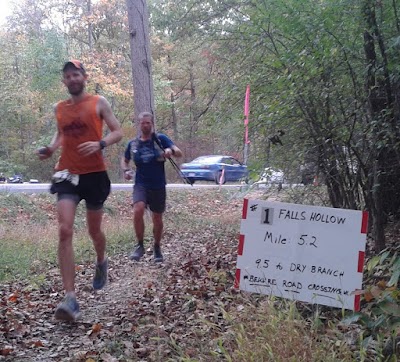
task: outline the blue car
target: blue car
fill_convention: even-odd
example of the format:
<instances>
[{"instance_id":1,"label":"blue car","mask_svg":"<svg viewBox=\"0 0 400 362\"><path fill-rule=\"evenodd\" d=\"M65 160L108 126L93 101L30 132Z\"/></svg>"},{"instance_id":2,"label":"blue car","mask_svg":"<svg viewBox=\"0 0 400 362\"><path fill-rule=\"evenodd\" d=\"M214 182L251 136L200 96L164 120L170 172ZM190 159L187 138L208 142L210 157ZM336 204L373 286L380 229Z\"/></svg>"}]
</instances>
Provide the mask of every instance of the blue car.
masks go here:
<instances>
[{"instance_id":1,"label":"blue car","mask_svg":"<svg viewBox=\"0 0 400 362\"><path fill-rule=\"evenodd\" d=\"M227 181L237 181L242 179L247 181L248 175L247 166L243 164L234 158L229 156L215 155L208 156L201 156L188 163L181 164L181 170L183 174L192 185L196 181L212 181L217 184L221 183L223 184Z\"/></svg>"}]
</instances>

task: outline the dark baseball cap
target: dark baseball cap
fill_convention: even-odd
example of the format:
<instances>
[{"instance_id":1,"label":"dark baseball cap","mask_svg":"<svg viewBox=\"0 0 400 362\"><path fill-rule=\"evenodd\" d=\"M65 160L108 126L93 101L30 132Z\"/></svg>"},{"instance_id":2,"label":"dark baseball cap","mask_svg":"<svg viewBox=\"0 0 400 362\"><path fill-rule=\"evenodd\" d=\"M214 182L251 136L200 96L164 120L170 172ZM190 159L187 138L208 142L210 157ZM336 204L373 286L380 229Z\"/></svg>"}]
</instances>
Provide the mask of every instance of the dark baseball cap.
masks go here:
<instances>
[{"instance_id":1,"label":"dark baseball cap","mask_svg":"<svg viewBox=\"0 0 400 362\"><path fill-rule=\"evenodd\" d=\"M69 67L73 67L83 72L85 75L86 71L81 61L75 59L71 59L65 63L63 67L63 71L66 71Z\"/></svg>"}]
</instances>

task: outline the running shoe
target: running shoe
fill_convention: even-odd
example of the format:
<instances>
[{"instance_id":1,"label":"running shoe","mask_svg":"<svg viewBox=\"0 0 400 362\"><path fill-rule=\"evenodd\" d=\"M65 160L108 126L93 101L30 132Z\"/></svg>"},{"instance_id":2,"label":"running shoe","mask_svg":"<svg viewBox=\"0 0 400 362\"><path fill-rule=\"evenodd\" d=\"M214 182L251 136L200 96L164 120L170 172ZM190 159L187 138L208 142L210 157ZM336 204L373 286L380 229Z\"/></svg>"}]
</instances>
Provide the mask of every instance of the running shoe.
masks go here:
<instances>
[{"instance_id":1,"label":"running shoe","mask_svg":"<svg viewBox=\"0 0 400 362\"><path fill-rule=\"evenodd\" d=\"M129 258L132 260L139 261L141 258L145 253L144 245L139 243L135 246L135 247L133 252L130 254Z\"/></svg>"},{"instance_id":2,"label":"running shoe","mask_svg":"<svg viewBox=\"0 0 400 362\"><path fill-rule=\"evenodd\" d=\"M66 296L64 300L57 307L55 313L55 319L71 322L75 322L80 316L80 312L79 305L75 297Z\"/></svg>"},{"instance_id":3,"label":"running shoe","mask_svg":"<svg viewBox=\"0 0 400 362\"><path fill-rule=\"evenodd\" d=\"M93 280L93 287L95 290L99 290L103 288L107 282L108 272L108 258L107 258L100 264L96 264L96 268L95 273Z\"/></svg>"}]
</instances>

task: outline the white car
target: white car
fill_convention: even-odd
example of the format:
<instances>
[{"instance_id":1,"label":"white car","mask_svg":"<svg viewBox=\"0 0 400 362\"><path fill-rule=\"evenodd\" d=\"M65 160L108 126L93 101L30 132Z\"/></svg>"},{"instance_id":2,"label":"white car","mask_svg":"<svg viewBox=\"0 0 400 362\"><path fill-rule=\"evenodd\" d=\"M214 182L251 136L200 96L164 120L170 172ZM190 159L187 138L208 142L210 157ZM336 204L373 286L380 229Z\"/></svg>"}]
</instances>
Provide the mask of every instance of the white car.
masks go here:
<instances>
[{"instance_id":1,"label":"white car","mask_svg":"<svg viewBox=\"0 0 400 362\"><path fill-rule=\"evenodd\" d=\"M259 180L254 183L260 187L265 186L275 184L282 185L284 182L284 175L283 171L270 168L265 168L263 173L261 175Z\"/></svg>"}]
</instances>

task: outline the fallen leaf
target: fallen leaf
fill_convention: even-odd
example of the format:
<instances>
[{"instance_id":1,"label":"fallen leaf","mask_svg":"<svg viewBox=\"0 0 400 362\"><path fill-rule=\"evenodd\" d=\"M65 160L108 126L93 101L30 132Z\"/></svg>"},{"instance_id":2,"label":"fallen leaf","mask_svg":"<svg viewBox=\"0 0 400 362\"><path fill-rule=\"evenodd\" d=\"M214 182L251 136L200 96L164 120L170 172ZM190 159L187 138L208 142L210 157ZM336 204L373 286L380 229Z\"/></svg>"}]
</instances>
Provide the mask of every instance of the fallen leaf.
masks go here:
<instances>
[{"instance_id":1,"label":"fallen leaf","mask_svg":"<svg viewBox=\"0 0 400 362\"><path fill-rule=\"evenodd\" d=\"M35 347L42 347L44 346L42 342L43 341L38 340L36 341L32 341L32 346Z\"/></svg>"},{"instance_id":2,"label":"fallen leaf","mask_svg":"<svg viewBox=\"0 0 400 362\"><path fill-rule=\"evenodd\" d=\"M366 291L364 295L364 297L367 303L368 302L369 302L374 299L374 298L373 294L369 291Z\"/></svg>"},{"instance_id":3,"label":"fallen leaf","mask_svg":"<svg viewBox=\"0 0 400 362\"><path fill-rule=\"evenodd\" d=\"M384 280L380 280L377 284L377 286L383 290L386 288L387 284L388 283Z\"/></svg>"},{"instance_id":4,"label":"fallen leaf","mask_svg":"<svg viewBox=\"0 0 400 362\"><path fill-rule=\"evenodd\" d=\"M14 351L13 350L11 347L6 347L2 349L0 349L0 355L3 356L7 356Z\"/></svg>"},{"instance_id":5,"label":"fallen leaf","mask_svg":"<svg viewBox=\"0 0 400 362\"><path fill-rule=\"evenodd\" d=\"M17 302L17 301L19 297L18 293L12 293L8 298L9 301L14 303Z\"/></svg>"},{"instance_id":6,"label":"fallen leaf","mask_svg":"<svg viewBox=\"0 0 400 362\"><path fill-rule=\"evenodd\" d=\"M101 323L97 323L93 325L92 330L95 334L96 333L100 332L102 328L102 324Z\"/></svg>"}]
</instances>

